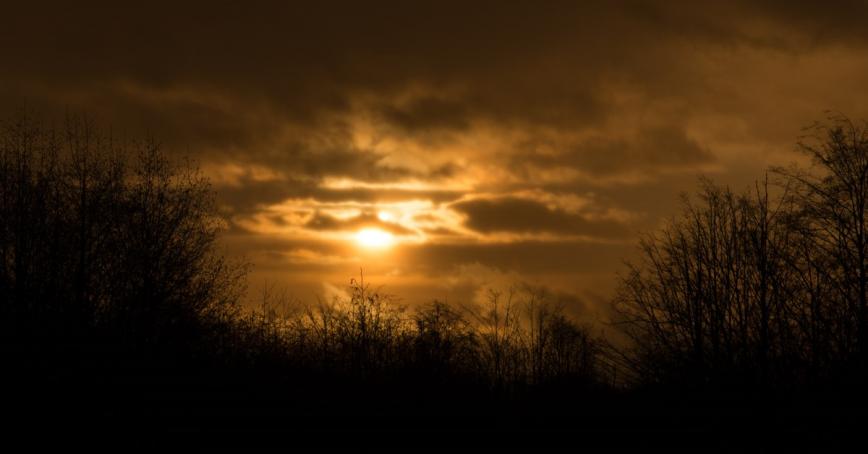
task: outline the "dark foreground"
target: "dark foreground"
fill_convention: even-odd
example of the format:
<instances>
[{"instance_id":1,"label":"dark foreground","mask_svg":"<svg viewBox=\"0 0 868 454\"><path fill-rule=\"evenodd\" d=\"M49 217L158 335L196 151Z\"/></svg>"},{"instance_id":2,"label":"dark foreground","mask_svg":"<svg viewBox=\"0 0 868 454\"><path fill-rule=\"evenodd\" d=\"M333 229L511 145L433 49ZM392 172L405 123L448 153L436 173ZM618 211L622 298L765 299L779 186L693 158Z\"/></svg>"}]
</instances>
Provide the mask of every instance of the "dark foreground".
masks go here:
<instances>
[{"instance_id":1,"label":"dark foreground","mask_svg":"<svg viewBox=\"0 0 868 454\"><path fill-rule=\"evenodd\" d=\"M6 429L44 432L93 430L128 433L208 432L212 433L257 432L416 433L445 434L498 432L514 436L516 442L531 432L561 432L598 434L622 433L662 440L705 439L725 443L751 436L786 436L806 440L825 440L843 433L860 433L866 421L864 399L856 389L841 388L786 396L751 395L741 391L717 392L653 389L625 391L602 386L571 393L568 386L532 387L506 395L481 386L465 383L435 383L416 373L405 371L402 376L366 380L288 368L280 370L232 369L111 360L101 363L31 364L4 372L4 412L10 418ZM437 443L447 439L430 438L428 442Z\"/></svg>"}]
</instances>

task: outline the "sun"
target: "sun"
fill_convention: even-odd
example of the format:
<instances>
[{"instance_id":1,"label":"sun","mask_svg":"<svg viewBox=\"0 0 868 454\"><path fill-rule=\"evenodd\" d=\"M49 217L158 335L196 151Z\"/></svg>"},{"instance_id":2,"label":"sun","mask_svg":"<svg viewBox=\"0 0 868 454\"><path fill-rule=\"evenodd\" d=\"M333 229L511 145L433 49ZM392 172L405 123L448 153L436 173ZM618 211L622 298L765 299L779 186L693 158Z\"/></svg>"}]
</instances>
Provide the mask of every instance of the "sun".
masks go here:
<instances>
[{"instance_id":1,"label":"sun","mask_svg":"<svg viewBox=\"0 0 868 454\"><path fill-rule=\"evenodd\" d=\"M363 247L371 249L382 249L390 247L394 242L394 236L389 232L376 228L364 228L357 233L355 237L358 244Z\"/></svg>"},{"instance_id":2,"label":"sun","mask_svg":"<svg viewBox=\"0 0 868 454\"><path fill-rule=\"evenodd\" d=\"M385 222L393 222L395 221L395 217L393 213L386 211L379 211L377 215L378 219Z\"/></svg>"}]
</instances>

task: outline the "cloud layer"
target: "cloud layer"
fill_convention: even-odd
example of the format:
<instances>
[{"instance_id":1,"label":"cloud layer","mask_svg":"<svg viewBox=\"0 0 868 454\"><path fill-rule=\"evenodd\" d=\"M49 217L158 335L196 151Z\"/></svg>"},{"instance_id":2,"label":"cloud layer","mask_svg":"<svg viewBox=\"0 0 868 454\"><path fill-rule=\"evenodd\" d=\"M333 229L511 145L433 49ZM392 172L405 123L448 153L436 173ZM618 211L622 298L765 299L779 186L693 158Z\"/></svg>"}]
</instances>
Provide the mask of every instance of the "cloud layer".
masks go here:
<instances>
[{"instance_id":1,"label":"cloud layer","mask_svg":"<svg viewBox=\"0 0 868 454\"><path fill-rule=\"evenodd\" d=\"M713 5L677 1L561 2L556 3L442 2L318 2L314 5L232 3L119 5L115 2L45 5L23 2L5 7L0 23L0 106L6 113L25 105L52 117L67 111L92 115L101 123L134 138L152 132L174 153L193 155L213 181L230 225L226 245L256 263L253 287L266 278L291 284L303 298L319 294L324 284L342 283L364 266L371 278L388 284L409 300L473 297L463 276L478 266L497 274L544 285L585 305L604 299L637 231L653 228L674 210L679 192L692 189L700 173L737 186L760 176L765 166L795 159L791 151L801 128L831 109L859 118L868 115L864 76L868 71L868 34L862 20L868 13L864 2L838 2L835 7L784 2L729 2ZM351 234L368 225L394 233L400 246L378 255L358 248Z\"/></svg>"}]
</instances>

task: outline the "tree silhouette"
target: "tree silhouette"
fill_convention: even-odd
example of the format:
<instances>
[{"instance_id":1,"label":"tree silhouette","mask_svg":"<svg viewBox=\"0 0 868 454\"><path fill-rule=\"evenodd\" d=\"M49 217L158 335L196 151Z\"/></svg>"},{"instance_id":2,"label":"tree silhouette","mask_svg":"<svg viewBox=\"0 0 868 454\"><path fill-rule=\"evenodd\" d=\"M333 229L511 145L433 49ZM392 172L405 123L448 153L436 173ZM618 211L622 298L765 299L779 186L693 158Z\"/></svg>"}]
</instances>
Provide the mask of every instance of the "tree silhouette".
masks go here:
<instances>
[{"instance_id":1,"label":"tree silhouette","mask_svg":"<svg viewBox=\"0 0 868 454\"><path fill-rule=\"evenodd\" d=\"M808 169L791 168L778 170L796 190L791 193L800 218L799 233L810 248L811 260L798 268L801 274L815 275L822 281L821 286L826 305L815 301L817 313L829 326L831 332L822 334L834 336L838 354L857 353L860 370L864 373L868 352L868 301L866 297L866 281L868 277L868 226L866 222L866 209L868 205L868 129L842 116L834 116L826 123L819 123L809 128L810 133L799 144L799 150L812 160L813 167Z\"/></svg>"},{"instance_id":2,"label":"tree silhouette","mask_svg":"<svg viewBox=\"0 0 868 454\"><path fill-rule=\"evenodd\" d=\"M214 333L212 327L234 311L245 271L217 254L215 240L221 224L207 183L190 164L171 164L156 142L123 143L96 131L88 120L69 118L62 130L46 128L25 115L3 125L0 143L0 306L4 346L18 352L21 346L38 346L42 354L56 353L58 362L70 361L77 355L94 355L104 344L129 354L152 355L170 351L181 359L193 355L205 336Z\"/></svg>"},{"instance_id":3,"label":"tree silhouette","mask_svg":"<svg viewBox=\"0 0 868 454\"><path fill-rule=\"evenodd\" d=\"M645 382L686 385L706 389L738 387L776 392L864 377L866 237L865 211L868 194L868 143L864 129L844 118L838 117L812 128L812 141L800 141L799 148L813 159L815 168L771 169L781 178L775 189L780 195L770 198L767 179L742 195L704 180L697 202L685 197L683 212L660 232L646 237L640 244L641 261L631 264L621 279L615 302L619 325L634 342L630 363Z\"/></svg>"}]
</instances>

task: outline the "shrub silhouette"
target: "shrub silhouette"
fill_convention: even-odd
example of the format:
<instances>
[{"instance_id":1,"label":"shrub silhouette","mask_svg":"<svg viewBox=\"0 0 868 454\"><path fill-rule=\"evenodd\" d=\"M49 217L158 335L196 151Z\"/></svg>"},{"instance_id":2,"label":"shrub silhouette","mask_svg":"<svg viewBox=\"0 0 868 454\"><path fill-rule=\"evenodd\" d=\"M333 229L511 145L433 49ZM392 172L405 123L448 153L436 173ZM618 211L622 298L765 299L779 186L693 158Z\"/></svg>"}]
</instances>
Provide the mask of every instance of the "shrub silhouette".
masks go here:
<instances>
[{"instance_id":1,"label":"shrub silhouette","mask_svg":"<svg viewBox=\"0 0 868 454\"><path fill-rule=\"evenodd\" d=\"M532 385L544 385L561 379L584 388L593 385L595 361L600 352L597 341L545 300L544 296L527 287L521 291L513 289L504 303L500 293L492 291L484 308L457 307L436 301L410 312L395 303L390 295L372 289L361 279L351 279L347 299L336 298L331 302L292 309L277 317L270 307L282 304L264 300L257 318L270 338L283 338L290 355L310 370L326 371L359 379L381 379L387 375L407 376L408 384L454 383L458 379L497 392L514 393L520 388Z\"/></svg>"},{"instance_id":2,"label":"shrub silhouette","mask_svg":"<svg viewBox=\"0 0 868 454\"><path fill-rule=\"evenodd\" d=\"M415 324L416 334L413 339L414 363L426 366L419 372L431 380L437 382L449 379L448 374L453 373L457 370L465 369L464 373L468 373L475 368L478 362L478 335L474 326L456 309L444 303L436 301L421 309L414 315L413 320Z\"/></svg>"}]
</instances>

